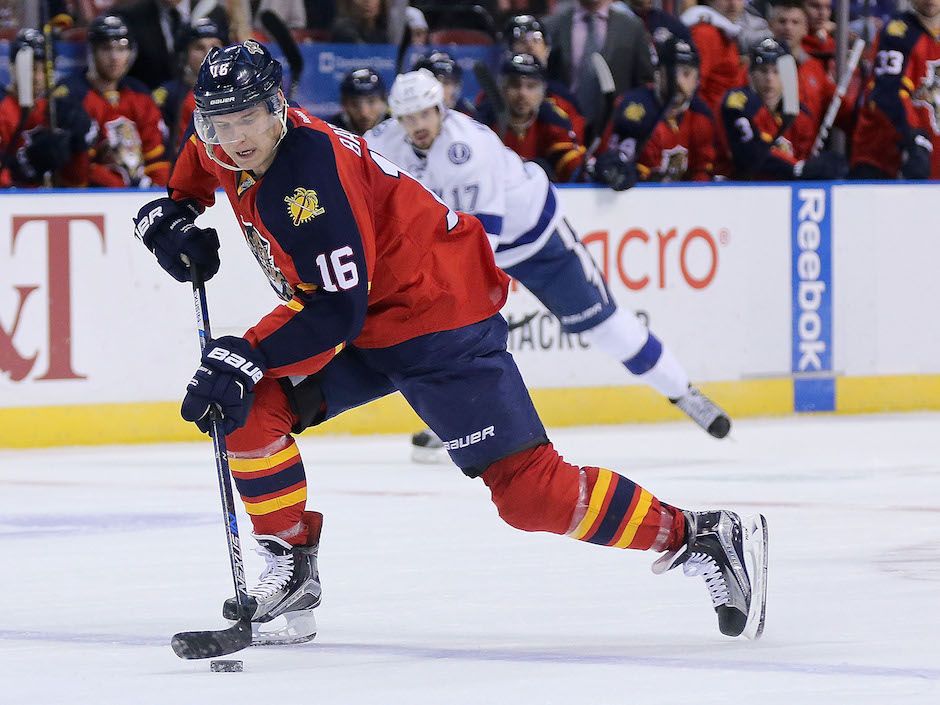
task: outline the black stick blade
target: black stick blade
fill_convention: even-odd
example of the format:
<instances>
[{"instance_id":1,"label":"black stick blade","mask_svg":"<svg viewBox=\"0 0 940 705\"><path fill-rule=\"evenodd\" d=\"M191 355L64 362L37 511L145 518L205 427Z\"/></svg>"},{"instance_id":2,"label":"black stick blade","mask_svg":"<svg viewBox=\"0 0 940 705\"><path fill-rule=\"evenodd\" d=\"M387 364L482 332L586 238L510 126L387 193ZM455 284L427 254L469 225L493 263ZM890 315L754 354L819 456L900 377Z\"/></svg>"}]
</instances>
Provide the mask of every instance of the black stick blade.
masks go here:
<instances>
[{"instance_id":1,"label":"black stick blade","mask_svg":"<svg viewBox=\"0 0 940 705\"><path fill-rule=\"evenodd\" d=\"M250 646L252 642L252 630L250 621L243 619L226 629L211 631L200 631L182 632L174 635L171 641L171 647L177 656L184 659L202 659L219 657L242 650Z\"/></svg>"}]
</instances>

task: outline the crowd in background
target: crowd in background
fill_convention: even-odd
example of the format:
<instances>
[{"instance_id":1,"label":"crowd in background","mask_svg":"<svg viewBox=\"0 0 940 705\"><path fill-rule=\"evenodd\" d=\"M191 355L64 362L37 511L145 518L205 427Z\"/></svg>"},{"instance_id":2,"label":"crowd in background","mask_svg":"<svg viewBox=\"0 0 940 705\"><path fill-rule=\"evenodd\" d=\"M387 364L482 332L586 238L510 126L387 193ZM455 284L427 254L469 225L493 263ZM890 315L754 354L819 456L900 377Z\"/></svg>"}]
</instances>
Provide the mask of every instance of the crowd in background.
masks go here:
<instances>
[{"instance_id":1,"label":"crowd in background","mask_svg":"<svg viewBox=\"0 0 940 705\"><path fill-rule=\"evenodd\" d=\"M267 41L271 30L263 18L273 12L298 41L428 46L421 59L401 70L428 69L444 84L447 105L487 124L521 157L538 162L556 182L598 182L620 191L640 181L835 179L928 179L940 177L940 128L940 0L857 0L851 4L850 37L867 40L861 63L851 76L834 121L836 140L817 144L821 126L837 90L832 0L700 0L699 4L674 0L567 0L494 0L478 2L377 0L49 0L49 22L57 38L88 43L88 68L60 81L46 100L46 48L39 2L0 0L0 34L10 40L10 83L0 104L0 185L130 187L166 185L174 154L187 134L194 105L192 90L201 61L210 48L253 37ZM389 115L385 82L371 66L350 71L340 83L341 112L323 117L361 135ZM499 44L505 55L493 80L477 95L462 95L462 69L446 51L447 44ZM786 114L779 61L790 54L797 64L800 106L796 114ZM16 56L30 53L34 63L30 87L16 85Z\"/></svg>"}]
</instances>

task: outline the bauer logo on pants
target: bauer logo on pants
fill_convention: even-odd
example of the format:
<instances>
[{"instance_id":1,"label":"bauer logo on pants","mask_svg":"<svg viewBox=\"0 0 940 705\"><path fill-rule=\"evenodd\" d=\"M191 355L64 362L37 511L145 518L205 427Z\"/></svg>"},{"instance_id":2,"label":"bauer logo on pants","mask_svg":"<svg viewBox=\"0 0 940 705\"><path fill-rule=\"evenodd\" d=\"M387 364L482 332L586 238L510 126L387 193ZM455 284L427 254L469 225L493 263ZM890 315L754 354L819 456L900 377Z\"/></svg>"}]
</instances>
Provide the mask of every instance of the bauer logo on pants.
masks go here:
<instances>
[{"instance_id":1,"label":"bauer logo on pants","mask_svg":"<svg viewBox=\"0 0 940 705\"><path fill-rule=\"evenodd\" d=\"M793 187L792 194L791 274L792 278L792 339L791 368L794 380L794 399L795 411L833 411L835 407L835 391L832 360L832 240L831 193L829 185L814 187Z\"/></svg>"}]
</instances>

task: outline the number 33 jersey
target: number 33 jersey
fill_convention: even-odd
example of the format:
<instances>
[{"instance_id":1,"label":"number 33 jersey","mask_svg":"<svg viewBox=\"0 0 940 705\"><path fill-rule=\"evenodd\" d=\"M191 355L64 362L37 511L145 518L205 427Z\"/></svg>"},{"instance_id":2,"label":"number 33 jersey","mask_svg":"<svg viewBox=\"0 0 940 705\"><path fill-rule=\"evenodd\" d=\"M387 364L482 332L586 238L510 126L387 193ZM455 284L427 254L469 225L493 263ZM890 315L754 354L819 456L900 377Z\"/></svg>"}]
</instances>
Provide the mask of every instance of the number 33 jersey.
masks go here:
<instances>
[{"instance_id":1,"label":"number 33 jersey","mask_svg":"<svg viewBox=\"0 0 940 705\"><path fill-rule=\"evenodd\" d=\"M531 255L543 245L560 213L546 174L538 165L524 161L514 152L507 148L492 130L464 114L449 109L445 114L440 133L426 153L416 150L410 143L402 126L394 118L384 121L364 135L370 147L400 165L427 187L436 193L454 210L473 214L482 224L494 247L497 264L504 268L511 266Z\"/></svg>"},{"instance_id":2,"label":"number 33 jersey","mask_svg":"<svg viewBox=\"0 0 940 705\"><path fill-rule=\"evenodd\" d=\"M507 297L508 279L495 265L492 252L479 221L456 213L388 159L369 150L363 139L292 107L288 109L287 130L271 165L263 176L226 169L209 159L205 145L192 135L181 151L170 180L170 194L175 200L194 198L204 206L213 205L217 186L225 190L248 245L282 303L244 334L251 344L264 354L271 376L307 375L318 371L348 343L367 348L386 347L429 333L453 329L483 320L499 311ZM214 156L228 164L234 164L218 146L211 146Z\"/></svg>"}]
</instances>

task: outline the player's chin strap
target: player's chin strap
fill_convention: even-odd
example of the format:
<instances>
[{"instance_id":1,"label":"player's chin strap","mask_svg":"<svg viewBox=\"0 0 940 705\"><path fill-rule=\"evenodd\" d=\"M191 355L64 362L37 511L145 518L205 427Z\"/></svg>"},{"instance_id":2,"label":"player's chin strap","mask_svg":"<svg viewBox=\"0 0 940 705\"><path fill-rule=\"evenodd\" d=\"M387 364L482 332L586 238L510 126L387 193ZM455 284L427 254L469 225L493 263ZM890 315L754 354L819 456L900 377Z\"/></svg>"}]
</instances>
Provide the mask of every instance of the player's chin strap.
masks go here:
<instances>
[{"instance_id":1,"label":"player's chin strap","mask_svg":"<svg viewBox=\"0 0 940 705\"><path fill-rule=\"evenodd\" d=\"M281 106L279 112L278 118L281 124L281 132L275 144L272 149L276 150L287 133L287 114L288 106L287 101L282 98L280 100ZM207 155L210 159L219 165L228 170L237 172L244 171L241 167L226 163L216 157L210 144L201 140Z\"/></svg>"}]
</instances>

